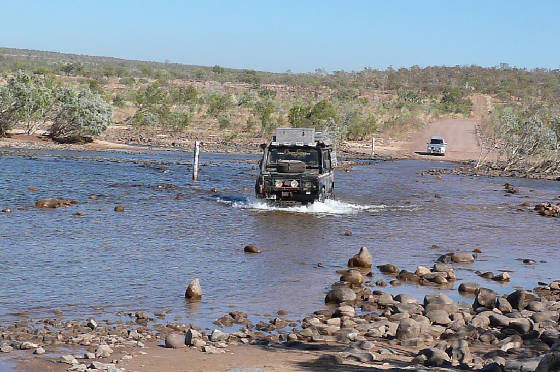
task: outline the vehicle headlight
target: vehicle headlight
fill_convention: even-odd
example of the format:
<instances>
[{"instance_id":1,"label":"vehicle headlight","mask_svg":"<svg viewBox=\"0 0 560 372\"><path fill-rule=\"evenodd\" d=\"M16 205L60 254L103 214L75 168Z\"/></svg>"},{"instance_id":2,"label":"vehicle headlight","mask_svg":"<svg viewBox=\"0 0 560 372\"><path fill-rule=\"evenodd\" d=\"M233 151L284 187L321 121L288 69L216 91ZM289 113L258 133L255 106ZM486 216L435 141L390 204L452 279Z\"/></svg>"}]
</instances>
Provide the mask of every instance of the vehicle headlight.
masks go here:
<instances>
[{"instance_id":1,"label":"vehicle headlight","mask_svg":"<svg viewBox=\"0 0 560 372\"><path fill-rule=\"evenodd\" d=\"M283 186L283 181L281 180L275 180L275 187L277 187L278 188Z\"/></svg>"},{"instance_id":2,"label":"vehicle headlight","mask_svg":"<svg viewBox=\"0 0 560 372\"><path fill-rule=\"evenodd\" d=\"M298 187L299 184L297 180L292 180L290 184L290 186L294 188Z\"/></svg>"}]
</instances>

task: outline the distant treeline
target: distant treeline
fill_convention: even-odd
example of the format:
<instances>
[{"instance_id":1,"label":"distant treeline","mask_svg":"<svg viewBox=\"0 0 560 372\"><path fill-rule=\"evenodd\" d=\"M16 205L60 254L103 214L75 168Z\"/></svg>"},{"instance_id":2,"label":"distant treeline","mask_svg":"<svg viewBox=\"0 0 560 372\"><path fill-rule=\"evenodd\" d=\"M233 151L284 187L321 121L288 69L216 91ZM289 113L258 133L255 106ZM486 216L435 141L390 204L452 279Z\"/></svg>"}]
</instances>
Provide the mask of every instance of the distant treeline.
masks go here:
<instances>
[{"instance_id":1,"label":"distant treeline","mask_svg":"<svg viewBox=\"0 0 560 372\"><path fill-rule=\"evenodd\" d=\"M171 63L149 62L128 60L106 57L98 57L20 49L0 48L0 73L14 72L21 69L41 74L52 73L89 77L95 79L114 76L124 79L130 78L173 79L245 83L253 85L270 84L280 84L305 88L314 88L325 87L338 90L340 95L357 97L365 90L377 90L398 92L402 90L416 92L430 97L440 95L448 88L459 88L466 93L473 92L494 95L505 100L513 96L520 99L535 98L546 102L557 103L560 92L560 70L513 68L503 63L499 66L487 68L476 66L442 66L424 67L414 66L406 68L380 70L369 68L354 72L336 71L331 73L318 69L312 73L274 73L243 69L234 69L218 66L209 67Z\"/></svg>"}]
</instances>

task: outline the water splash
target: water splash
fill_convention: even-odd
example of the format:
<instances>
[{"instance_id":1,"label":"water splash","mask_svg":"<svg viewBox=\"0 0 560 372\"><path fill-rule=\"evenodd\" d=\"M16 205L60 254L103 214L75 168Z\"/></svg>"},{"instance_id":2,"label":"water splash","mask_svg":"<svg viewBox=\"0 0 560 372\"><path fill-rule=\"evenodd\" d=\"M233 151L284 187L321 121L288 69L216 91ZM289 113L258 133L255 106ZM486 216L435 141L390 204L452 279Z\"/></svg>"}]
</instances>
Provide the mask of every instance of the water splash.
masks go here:
<instances>
[{"instance_id":1,"label":"water splash","mask_svg":"<svg viewBox=\"0 0 560 372\"><path fill-rule=\"evenodd\" d=\"M387 209L389 207L383 204L377 205L361 205L333 199L329 199L322 202L315 202L311 204L305 205L284 206L264 201L258 200L233 201L228 198L218 198L218 201L231 205L234 208L248 209L260 211L275 211L293 213L322 214L334 215L341 214L355 214L364 211L379 211Z\"/></svg>"}]
</instances>

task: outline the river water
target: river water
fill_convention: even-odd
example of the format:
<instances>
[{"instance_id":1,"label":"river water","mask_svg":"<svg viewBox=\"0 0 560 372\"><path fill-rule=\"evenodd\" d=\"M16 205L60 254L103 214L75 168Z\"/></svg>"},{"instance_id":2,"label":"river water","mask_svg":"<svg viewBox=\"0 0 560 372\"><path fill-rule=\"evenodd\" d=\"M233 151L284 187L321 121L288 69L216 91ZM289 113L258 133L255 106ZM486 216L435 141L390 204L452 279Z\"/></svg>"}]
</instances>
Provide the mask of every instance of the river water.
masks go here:
<instances>
[{"instance_id":1,"label":"river water","mask_svg":"<svg viewBox=\"0 0 560 372\"><path fill-rule=\"evenodd\" d=\"M199 183L190 181L191 155L177 152L80 152L3 150L0 154L0 208L13 208L13 213L0 213L0 320L9 321L22 311L33 317L53 316L53 309L62 310L66 317L109 316L119 310L167 311L176 319L205 326L228 311L241 310L256 318L284 308L294 320L322 307L326 290L340 276L334 271L344 268L348 259L363 246L368 246L376 265L391 263L413 272L418 264L431 266L441 253L481 249L475 265L455 265L458 279L453 289L443 290L457 300L462 299L455 289L462 280L475 281L505 294L518 286L533 288L539 282L560 278L560 219L546 218L519 204L559 199L559 182L444 175L440 178L420 174L427 169L454 166L443 162L413 161L380 162L356 166L349 172L339 171L336 175L336 200L305 207L275 208L253 200L256 156L202 154ZM76 199L79 204L53 210L30 209L36 200L47 197ZM409 293L421 299L436 288L405 284L381 289L394 294ZM199 277L204 293L203 300L194 304L184 300L184 292L188 281ZM512 280L505 285L477 277L473 270L488 271L511 270ZM505 196L502 184L507 181L519 187L518 195ZM244 245L257 244L264 253L256 255L243 254ZM518 258L536 259L536 265L524 265ZM374 269L374 279L392 280ZM125 213L113 212L116 204L124 205ZM86 214L80 217L73 215L80 210ZM211 193L211 187L218 187L219 193Z\"/></svg>"}]
</instances>

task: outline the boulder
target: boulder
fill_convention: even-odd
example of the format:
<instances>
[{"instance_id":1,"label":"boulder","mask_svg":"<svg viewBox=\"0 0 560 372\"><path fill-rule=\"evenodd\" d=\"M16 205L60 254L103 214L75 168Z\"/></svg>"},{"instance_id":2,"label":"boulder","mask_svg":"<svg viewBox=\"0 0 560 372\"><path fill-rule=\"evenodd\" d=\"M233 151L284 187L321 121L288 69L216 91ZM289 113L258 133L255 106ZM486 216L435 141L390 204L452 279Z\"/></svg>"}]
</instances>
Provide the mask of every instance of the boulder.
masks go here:
<instances>
[{"instance_id":1,"label":"boulder","mask_svg":"<svg viewBox=\"0 0 560 372\"><path fill-rule=\"evenodd\" d=\"M451 256L451 261L455 263L472 263L475 261L475 257L472 253L468 252L456 252L458 253L453 253Z\"/></svg>"},{"instance_id":2,"label":"boulder","mask_svg":"<svg viewBox=\"0 0 560 372\"><path fill-rule=\"evenodd\" d=\"M512 319L509 324L509 328L510 328L516 331L520 334L523 335L529 333L532 329L533 328L532 324L530 320L525 318L515 318L517 319Z\"/></svg>"},{"instance_id":3,"label":"boulder","mask_svg":"<svg viewBox=\"0 0 560 372\"><path fill-rule=\"evenodd\" d=\"M384 306L390 306L395 304L396 302L390 294L384 293L381 295L380 295L376 301L379 305Z\"/></svg>"},{"instance_id":4,"label":"boulder","mask_svg":"<svg viewBox=\"0 0 560 372\"><path fill-rule=\"evenodd\" d=\"M507 299L502 297L498 297L496 300L496 302L495 307L499 310L504 314L512 312L513 309L511 305L507 300Z\"/></svg>"},{"instance_id":5,"label":"boulder","mask_svg":"<svg viewBox=\"0 0 560 372\"><path fill-rule=\"evenodd\" d=\"M344 302L352 302L356 300L356 294L351 288L345 287L341 287L332 289L328 292L325 298L325 303L334 303L338 304Z\"/></svg>"},{"instance_id":6,"label":"boulder","mask_svg":"<svg viewBox=\"0 0 560 372\"><path fill-rule=\"evenodd\" d=\"M437 348L429 348L420 350L419 355L424 355L426 358L423 365L430 367L439 367L450 366L450 359L448 355L442 350Z\"/></svg>"},{"instance_id":7,"label":"boulder","mask_svg":"<svg viewBox=\"0 0 560 372\"><path fill-rule=\"evenodd\" d=\"M431 269L429 267L423 266L418 266L416 270L415 274L420 277L427 274L431 273Z\"/></svg>"},{"instance_id":8,"label":"boulder","mask_svg":"<svg viewBox=\"0 0 560 372\"><path fill-rule=\"evenodd\" d=\"M454 340L451 344L447 349L447 353L451 358L451 360L463 364L470 363L473 358L469 348L467 340Z\"/></svg>"},{"instance_id":9,"label":"boulder","mask_svg":"<svg viewBox=\"0 0 560 372\"><path fill-rule=\"evenodd\" d=\"M426 306L429 304L454 304L454 301L448 296L442 293L437 293L439 294L427 295L425 296L424 301L424 306Z\"/></svg>"},{"instance_id":10,"label":"boulder","mask_svg":"<svg viewBox=\"0 0 560 372\"><path fill-rule=\"evenodd\" d=\"M46 198L48 199L44 199L38 200L35 204L35 208L45 208L52 209L60 207L59 201L57 199L51 198Z\"/></svg>"},{"instance_id":11,"label":"boulder","mask_svg":"<svg viewBox=\"0 0 560 372\"><path fill-rule=\"evenodd\" d=\"M475 291L475 300L473 306L475 309L479 307L493 308L496 302L496 299L498 295L496 292L490 289L481 287Z\"/></svg>"},{"instance_id":12,"label":"boulder","mask_svg":"<svg viewBox=\"0 0 560 372\"><path fill-rule=\"evenodd\" d=\"M175 333L171 333L166 336L165 341L165 347L168 348L180 348L185 346L185 338L183 335Z\"/></svg>"},{"instance_id":13,"label":"boulder","mask_svg":"<svg viewBox=\"0 0 560 372\"><path fill-rule=\"evenodd\" d=\"M537 301L532 301L527 305L526 309L534 312L538 312L546 310L545 304L543 302Z\"/></svg>"},{"instance_id":14,"label":"boulder","mask_svg":"<svg viewBox=\"0 0 560 372\"><path fill-rule=\"evenodd\" d=\"M514 309L523 310L527 307L529 303L536 300L538 298L534 294L528 291L524 290L517 290L506 297L508 301Z\"/></svg>"},{"instance_id":15,"label":"boulder","mask_svg":"<svg viewBox=\"0 0 560 372\"><path fill-rule=\"evenodd\" d=\"M512 319L508 317L501 314L496 313L489 315L490 324L494 327L500 327L500 328L509 326L510 323Z\"/></svg>"},{"instance_id":16,"label":"boulder","mask_svg":"<svg viewBox=\"0 0 560 372\"><path fill-rule=\"evenodd\" d=\"M400 271L398 267L392 264L387 264L378 266L377 267L382 273L389 274L398 274Z\"/></svg>"},{"instance_id":17,"label":"boulder","mask_svg":"<svg viewBox=\"0 0 560 372\"><path fill-rule=\"evenodd\" d=\"M478 288L480 288L480 286L478 283L472 282L463 282L459 285L458 290L459 292L464 293L475 293Z\"/></svg>"},{"instance_id":18,"label":"boulder","mask_svg":"<svg viewBox=\"0 0 560 372\"><path fill-rule=\"evenodd\" d=\"M450 280L454 280L456 277L455 272L452 266L444 263L439 262L435 262L432 271L445 273L447 274L446 278Z\"/></svg>"},{"instance_id":19,"label":"boulder","mask_svg":"<svg viewBox=\"0 0 560 372\"><path fill-rule=\"evenodd\" d=\"M257 246L253 245L248 245L244 247L244 252L247 253L261 253L261 251Z\"/></svg>"},{"instance_id":20,"label":"boulder","mask_svg":"<svg viewBox=\"0 0 560 372\"><path fill-rule=\"evenodd\" d=\"M487 329L490 324L490 320L487 316L480 314L479 314L474 317L473 318L470 323L473 327L478 328Z\"/></svg>"},{"instance_id":21,"label":"boulder","mask_svg":"<svg viewBox=\"0 0 560 372\"><path fill-rule=\"evenodd\" d=\"M426 313L426 317L434 324L443 325L447 325L451 323L451 319L449 318L449 314L444 310L432 310Z\"/></svg>"},{"instance_id":22,"label":"boulder","mask_svg":"<svg viewBox=\"0 0 560 372\"><path fill-rule=\"evenodd\" d=\"M402 270L397 274L397 278L402 281L411 282L418 282L420 278L414 273L410 272L406 270Z\"/></svg>"},{"instance_id":23,"label":"boulder","mask_svg":"<svg viewBox=\"0 0 560 372\"><path fill-rule=\"evenodd\" d=\"M360 285L365 281L364 277L359 271L354 269L350 269L341 277L341 281L356 285Z\"/></svg>"},{"instance_id":24,"label":"boulder","mask_svg":"<svg viewBox=\"0 0 560 372\"><path fill-rule=\"evenodd\" d=\"M217 329L215 329L211 334L209 338L211 342L218 342L225 341L228 337L229 335Z\"/></svg>"},{"instance_id":25,"label":"boulder","mask_svg":"<svg viewBox=\"0 0 560 372\"><path fill-rule=\"evenodd\" d=\"M507 272L502 272L493 276L492 280L497 281L509 281L511 278L510 274Z\"/></svg>"},{"instance_id":26,"label":"boulder","mask_svg":"<svg viewBox=\"0 0 560 372\"><path fill-rule=\"evenodd\" d=\"M559 314L558 311L538 311L540 312L536 312L531 316L534 322L539 323L547 320L551 320L555 322L557 322L559 318Z\"/></svg>"},{"instance_id":27,"label":"boulder","mask_svg":"<svg viewBox=\"0 0 560 372\"><path fill-rule=\"evenodd\" d=\"M523 344L523 339L518 335L514 335L505 338L500 341L497 346L503 351L506 352L511 349L516 349L520 348Z\"/></svg>"},{"instance_id":28,"label":"boulder","mask_svg":"<svg viewBox=\"0 0 560 372\"><path fill-rule=\"evenodd\" d=\"M415 321L409 318L406 318L401 320L396 331L396 338L402 340L416 338L420 335L421 329L420 325Z\"/></svg>"},{"instance_id":29,"label":"boulder","mask_svg":"<svg viewBox=\"0 0 560 372\"><path fill-rule=\"evenodd\" d=\"M95 354L97 358L108 358L113 352L112 348L109 345L103 344L99 345L98 345L95 351Z\"/></svg>"},{"instance_id":30,"label":"boulder","mask_svg":"<svg viewBox=\"0 0 560 372\"><path fill-rule=\"evenodd\" d=\"M350 259L349 258L348 265L350 267L355 267L370 268L372 265L372 257L367 248L365 247L361 247L359 253L354 256Z\"/></svg>"},{"instance_id":31,"label":"boulder","mask_svg":"<svg viewBox=\"0 0 560 372\"><path fill-rule=\"evenodd\" d=\"M202 291L199 280L200 279L196 278L189 283L185 293L185 297L189 299L200 299L202 296Z\"/></svg>"},{"instance_id":32,"label":"boulder","mask_svg":"<svg viewBox=\"0 0 560 372\"><path fill-rule=\"evenodd\" d=\"M394 295L394 300L399 302L403 304L418 304L418 301L413 297L407 294L399 294L395 296Z\"/></svg>"},{"instance_id":33,"label":"boulder","mask_svg":"<svg viewBox=\"0 0 560 372\"><path fill-rule=\"evenodd\" d=\"M0 352L5 353L9 353L13 351L13 347L8 344L9 343L3 343L1 344L0 345Z\"/></svg>"},{"instance_id":34,"label":"boulder","mask_svg":"<svg viewBox=\"0 0 560 372\"><path fill-rule=\"evenodd\" d=\"M124 207L120 205L118 205L114 207L114 211L117 212L124 212Z\"/></svg>"}]
</instances>

